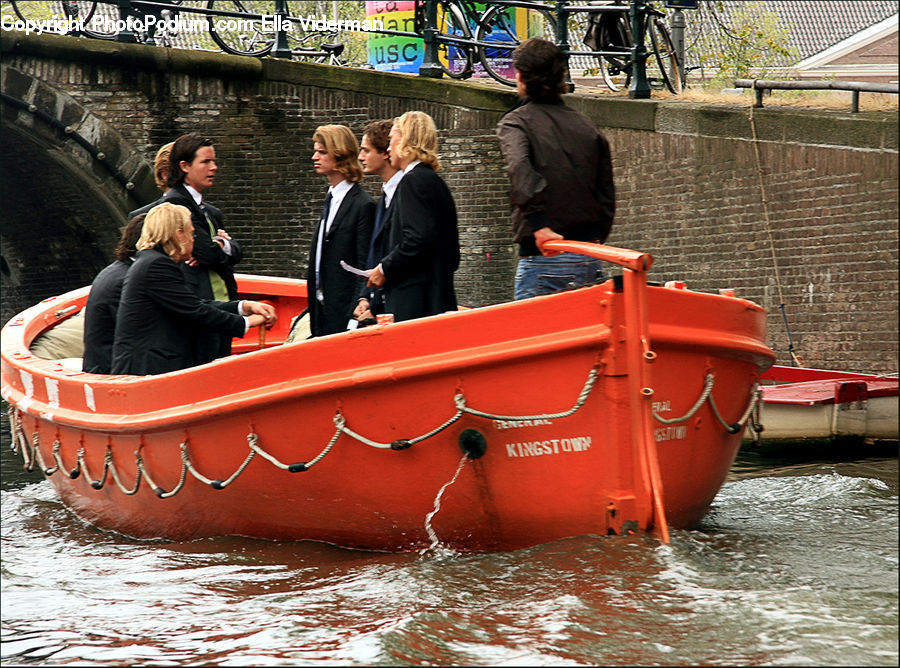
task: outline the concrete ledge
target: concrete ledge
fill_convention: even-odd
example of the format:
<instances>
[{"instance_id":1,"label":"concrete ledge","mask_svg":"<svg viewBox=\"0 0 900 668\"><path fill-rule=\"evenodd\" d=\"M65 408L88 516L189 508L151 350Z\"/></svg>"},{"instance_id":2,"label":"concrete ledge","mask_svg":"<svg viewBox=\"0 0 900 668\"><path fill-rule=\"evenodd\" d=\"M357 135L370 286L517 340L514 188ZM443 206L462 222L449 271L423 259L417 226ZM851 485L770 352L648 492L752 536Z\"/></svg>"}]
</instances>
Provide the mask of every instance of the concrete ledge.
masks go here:
<instances>
[{"instance_id":1,"label":"concrete ledge","mask_svg":"<svg viewBox=\"0 0 900 668\"><path fill-rule=\"evenodd\" d=\"M612 97L601 98L582 96L577 93L565 96L566 104L582 112L602 128L611 128L650 131L656 131L658 113L664 107L664 103L652 100L634 100L626 98Z\"/></svg>"},{"instance_id":2,"label":"concrete ledge","mask_svg":"<svg viewBox=\"0 0 900 668\"><path fill-rule=\"evenodd\" d=\"M262 75L262 66L259 59L226 54L161 47L58 35L28 35L13 31L1 31L0 36L0 55L28 55L71 62L95 63L142 70L175 72L206 76L218 76L231 79L259 79Z\"/></svg>"},{"instance_id":3,"label":"concrete ledge","mask_svg":"<svg viewBox=\"0 0 900 668\"><path fill-rule=\"evenodd\" d=\"M274 81L281 81L294 84L347 90L396 98L406 98L480 110L503 112L515 103L517 96L511 88L507 91L477 82L463 82L446 79L431 79L414 75L349 68L337 68L320 64L269 58L263 58L264 78Z\"/></svg>"}]
</instances>

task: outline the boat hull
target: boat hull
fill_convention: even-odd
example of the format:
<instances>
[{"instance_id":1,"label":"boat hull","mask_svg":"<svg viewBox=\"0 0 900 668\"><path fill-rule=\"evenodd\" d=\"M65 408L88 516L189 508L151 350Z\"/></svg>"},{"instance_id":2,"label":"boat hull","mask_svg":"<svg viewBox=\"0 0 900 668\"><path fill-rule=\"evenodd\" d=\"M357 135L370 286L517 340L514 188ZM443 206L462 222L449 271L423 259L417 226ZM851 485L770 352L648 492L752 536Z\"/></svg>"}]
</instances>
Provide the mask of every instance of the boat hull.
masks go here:
<instances>
[{"instance_id":1,"label":"boat hull","mask_svg":"<svg viewBox=\"0 0 900 668\"><path fill-rule=\"evenodd\" d=\"M834 371L775 366L766 373L764 379L779 383L763 387L759 421L763 428L756 439L759 446L767 448L833 442L898 441L898 379L894 376L881 376ZM745 439L749 439L754 435L746 432Z\"/></svg>"},{"instance_id":2,"label":"boat hull","mask_svg":"<svg viewBox=\"0 0 900 668\"><path fill-rule=\"evenodd\" d=\"M44 468L63 502L87 523L134 537L182 540L233 534L275 540L317 540L365 550L413 550L439 544L459 550L508 550L577 535L626 533L659 527L692 528L703 518L722 483L741 443L740 428L727 429L748 412L760 374L775 357L765 345L765 312L749 301L661 287L646 288L651 360L639 410L650 417L645 434L636 434L635 381L624 332L626 299L614 282L555 295L385 325L280 346L289 320L306 298L303 282L241 275L240 290L249 297L269 299L280 312L279 331L234 347L240 354L207 365L160 376L101 376L68 370L58 362L33 358L27 344L63 309L84 304L86 288L31 308L3 329L3 395L10 404L15 442L29 466ZM712 382L709 398L694 407Z\"/></svg>"}]
</instances>

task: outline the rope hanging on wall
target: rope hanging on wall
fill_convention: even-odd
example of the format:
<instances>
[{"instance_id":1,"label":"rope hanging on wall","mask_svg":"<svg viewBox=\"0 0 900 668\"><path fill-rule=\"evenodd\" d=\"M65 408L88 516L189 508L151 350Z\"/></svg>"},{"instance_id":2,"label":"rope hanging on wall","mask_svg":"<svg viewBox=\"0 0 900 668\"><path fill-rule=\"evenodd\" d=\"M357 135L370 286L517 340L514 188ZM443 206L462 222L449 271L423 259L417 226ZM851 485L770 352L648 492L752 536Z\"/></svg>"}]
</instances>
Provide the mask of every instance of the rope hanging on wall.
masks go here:
<instances>
[{"instance_id":1,"label":"rope hanging on wall","mask_svg":"<svg viewBox=\"0 0 900 668\"><path fill-rule=\"evenodd\" d=\"M785 303L773 237L767 195L763 175L758 138L754 114L755 103L751 102L749 117L752 135L755 158L766 231L768 237L779 300L779 305L788 340L788 351L793 366L803 367L804 365L796 353L785 309ZM756 81L754 78L752 88L755 94L750 99L755 101Z\"/></svg>"}]
</instances>

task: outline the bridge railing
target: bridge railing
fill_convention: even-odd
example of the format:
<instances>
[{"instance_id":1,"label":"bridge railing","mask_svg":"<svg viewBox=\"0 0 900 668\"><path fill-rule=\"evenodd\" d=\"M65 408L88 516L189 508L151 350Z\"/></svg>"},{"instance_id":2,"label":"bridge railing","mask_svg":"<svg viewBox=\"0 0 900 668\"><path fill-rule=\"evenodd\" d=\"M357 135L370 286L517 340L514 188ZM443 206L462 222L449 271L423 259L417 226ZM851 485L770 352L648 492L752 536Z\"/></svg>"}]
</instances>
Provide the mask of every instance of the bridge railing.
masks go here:
<instances>
[{"instance_id":1,"label":"bridge railing","mask_svg":"<svg viewBox=\"0 0 900 668\"><path fill-rule=\"evenodd\" d=\"M859 92L865 92L886 93L900 95L900 86L896 83L880 83L820 80L793 81L777 80L745 79L736 79L735 88L748 88L754 90L756 97L754 106L759 108L763 107L763 93L767 90L779 89L784 90L836 90L852 92L851 107L851 112L856 114L859 110Z\"/></svg>"},{"instance_id":2,"label":"bridge railing","mask_svg":"<svg viewBox=\"0 0 900 668\"><path fill-rule=\"evenodd\" d=\"M565 0L497 0L494 4L512 8L539 9L554 15L556 23L556 41L568 57L575 55L583 57L623 56L623 50L630 52L629 62L631 82L629 93L632 97L650 97L650 88L646 75L647 50L644 43L644 23L650 11L647 0L628 0L627 4L592 5ZM125 42L141 42L153 45L166 40L153 29L140 27L140 20L151 16L156 17L155 26L163 12L201 15L209 22L222 19L244 19L260 21L265 17L272 20L269 25L274 27L274 42L269 32L271 46L251 55L270 55L281 58L302 58L328 56L328 52L313 48L292 49L287 42L291 25L304 24L307 17L289 16L287 3L283 0L275 0L273 16L218 8L214 5L176 4L162 0L97 0L97 5L111 5L118 11L117 29L99 34L88 29L79 34ZM478 20L472 13L474 4L468 1L423 0L425 22L415 22L413 31L378 28L369 29L365 32L423 40L425 49L424 60L419 70L420 76L441 77L442 72L437 53L438 43L456 43L470 50L498 47L496 42L478 41L472 36L465 37L443 34L438 29L436 21L438 4L454 4L467 20ZM570 48L568 27L571 15L577 12L617 12L629 17L634 43L616 50L578 50ZM77 11L77 3L61 3L65 12ZM218 47L227 52L240 53L229 48L213 37ZM573 82L569 79L569 90L574 88ZM17 0L20 5L27 0Z\"/></svg>"}]
</instances>

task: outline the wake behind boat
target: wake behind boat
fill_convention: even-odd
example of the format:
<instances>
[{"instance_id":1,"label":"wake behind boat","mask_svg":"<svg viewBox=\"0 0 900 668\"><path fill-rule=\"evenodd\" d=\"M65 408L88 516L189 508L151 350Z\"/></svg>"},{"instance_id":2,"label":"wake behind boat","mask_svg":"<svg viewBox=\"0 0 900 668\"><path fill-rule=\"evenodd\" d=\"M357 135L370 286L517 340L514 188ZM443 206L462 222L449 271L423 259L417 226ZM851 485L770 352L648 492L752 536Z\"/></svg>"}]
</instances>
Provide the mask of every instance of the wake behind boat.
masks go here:
<instances>
[{"instance_id":1,"label":"wake behind boat","mask_svg":"<svg viewBox=\"0 0 900 668\"><path fill-rule=\"evenodd\" d=\"M707 511L737 453L762 372L772 365L775 355L765 344L766 311L748 300L646 283L651 260L647 254L582 242L555 241L547 248L585 254L621 266L623 275L596 286L521 301L459 311L285 344L290 318L306 306L306 285L300 280L238 275L241 296L274 304L280 319L263 341L235 341L233 356L209 364L157 376L103 376L69 369L62 361L39 359L28 349L37 336L84 308L89 287L43 301L10 321L2 330L2 396L10 405L13 444L29 466L41 468L67 506L91 525L135 537L183 540L227 534L278 540L316 540L354 548L397 551L441 545L460 550L509 550L577 535L653 531L668 541L668 530L694 528Z\"/></svg>"}]
</instances>

